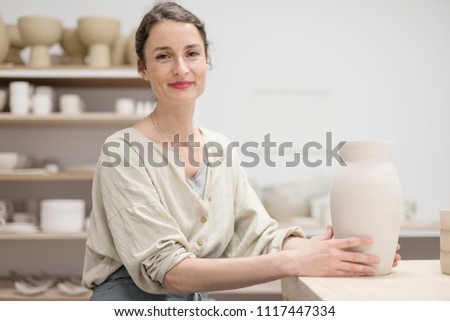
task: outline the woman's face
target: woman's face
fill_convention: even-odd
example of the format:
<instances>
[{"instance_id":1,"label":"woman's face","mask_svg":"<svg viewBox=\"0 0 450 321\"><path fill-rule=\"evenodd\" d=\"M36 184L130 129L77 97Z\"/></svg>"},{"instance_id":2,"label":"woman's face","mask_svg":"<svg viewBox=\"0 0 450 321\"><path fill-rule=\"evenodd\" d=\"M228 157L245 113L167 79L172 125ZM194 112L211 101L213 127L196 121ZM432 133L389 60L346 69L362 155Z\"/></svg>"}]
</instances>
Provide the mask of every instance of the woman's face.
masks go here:
<instances>
[{"instance_id":1,"label":"woman's face","mask_svg":"<svg viewBox=\"0 0 450 321\"><path fill-rule=\"evenodd\" d=\"M153 92L159 103L176 103L193 102L204 92L207 64L207 62L203 40L197 28L192 24L166 20L155 25L150 31L144 50L146 64L145 68L141 70L143 78L150 82Z\"/></svg>"}]
</instances>

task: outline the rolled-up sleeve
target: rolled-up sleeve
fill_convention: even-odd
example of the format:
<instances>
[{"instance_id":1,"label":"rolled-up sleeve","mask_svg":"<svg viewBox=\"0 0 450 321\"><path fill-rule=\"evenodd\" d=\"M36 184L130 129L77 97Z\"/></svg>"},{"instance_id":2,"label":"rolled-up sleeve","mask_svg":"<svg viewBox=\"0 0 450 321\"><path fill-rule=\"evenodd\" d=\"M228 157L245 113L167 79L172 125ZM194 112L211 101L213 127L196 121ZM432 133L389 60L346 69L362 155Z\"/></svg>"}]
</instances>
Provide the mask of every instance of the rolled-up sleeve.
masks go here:
<instances>
[{"instance_id":1,"label":"rolled-up sleeve","mask_svg":"<svg viewBox=\"0 0 450 321\"><path fill-rule=\"evenodd\" d=\"M110 167L98 166L98 174L101 181L101 198L108 220L108 224L118 256L138 286L145 291L153 293L159 293L166 292L163 286L164 277L167 271L186 258L195 256L190 250L189 242L180 230L177 222L162 205L157 192L145 167L141 164L138 153L131 148L129 155L129 166L120 165ZM109 162L108 157L103 155L105 161Z\"/></svg>"}]
</instances>

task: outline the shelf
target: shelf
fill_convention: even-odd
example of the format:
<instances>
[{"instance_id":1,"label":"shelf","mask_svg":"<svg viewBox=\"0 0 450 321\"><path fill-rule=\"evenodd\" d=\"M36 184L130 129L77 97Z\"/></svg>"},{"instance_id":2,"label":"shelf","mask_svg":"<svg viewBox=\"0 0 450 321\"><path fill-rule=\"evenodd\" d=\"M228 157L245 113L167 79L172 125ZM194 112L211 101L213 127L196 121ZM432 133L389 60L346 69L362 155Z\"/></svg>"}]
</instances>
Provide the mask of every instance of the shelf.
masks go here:
<instances>
[{"instance_id":1,"label":"shelf","mask_svg":"<svg viewBox=\"0 0 450 321\"><path fill-rule=\"evenodd\" d=\"M86 171L80 172L72 172L50 173L41 172L37 173L29 173L17 171L16 173L0 173L0 181L90 181L94 178L94 173Z\"/></svg>"},{"instance_id":2,"label":"shelf","mask_svg":"<svg viewBox=\"0 0 450 321\"><path fill-rule=\"evenodd\" d=\"M87 232L58 232L50 233L38 232L34 233L6 232L0 232L0 240L86 240L87 236Z\"/></svg>"},{"instance_id":3,"label":"shelf","mask_svg":"<svg viewBox=\"0 0 450 321\"><path fill-rule=\"evenodd\" d=\"M84 66L59 66L43 69L24 67L18 67L6 65L0 65L0 86L7 86L12 81L26 80L36 85L61 86L120 86L145 87L149 85L140 77L135 67L128 66L109 68L92 68Z\"/></svg>"},{"instance_id":4,"label":"shelf","mask_svg":"<svg viewBox=\"0 0 450 321\"><path fill-rule=\"evenodd\" d=\"M59 113L52 113L48 115L35 115L31 114L23 115L14 115L6 112L4 113L0 113L0 126L34 125L39 126L58 126L62 125L67 126L76 125L91 126L108 125L113 126L117 125L124 126L130 126L142 118L143 116L133 114L125 115L112 112L89 112L78 114L70 115Z\"/></svg>"},{"instance_id":5,"label":"shelf","mask_svg":"<svg viewBox=\"0 0 450 321\"><path fill-rule=\"evenodd\" d=\"M67 301L88 301L91 295L91 292L78 296L69 296L62 293L57 289L55 288L50 289L41 294L36 295L32 296L26 296L18 293L14 287L14 280L10 278L0 278L0 301Z\"/></svg>"}]
</instances>

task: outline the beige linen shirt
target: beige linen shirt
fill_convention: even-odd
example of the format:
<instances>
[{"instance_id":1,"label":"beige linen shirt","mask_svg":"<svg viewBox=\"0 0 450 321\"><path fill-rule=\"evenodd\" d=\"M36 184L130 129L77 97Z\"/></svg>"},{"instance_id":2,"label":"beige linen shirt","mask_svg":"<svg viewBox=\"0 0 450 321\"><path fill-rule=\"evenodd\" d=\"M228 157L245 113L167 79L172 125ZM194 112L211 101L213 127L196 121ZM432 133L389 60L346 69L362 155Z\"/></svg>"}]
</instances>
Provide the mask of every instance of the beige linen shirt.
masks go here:
<instances>
[{"instance_id":1,"label":"beige linen shirt","mask_svg":"<svg viewBox=\"0 0 450 321\"><path fill-rule=\"evenodd\" d=\"M92 200L93 204L86 246L83 279L83 284L91 289L105 281L110 274L124 265L138 287L147 292L157 294L168 292L163 285L164 275L182 260L189 258L209 258L254 256L281 250L283 240L290 235L304 237L302 230L296 227L279 230L276 221L269 216L248 181L245 171L241 166L236 152L227 153L228 140L219 134L202 128L205 140L208 144L208 169L203 199L187 184L183 167L175 162L174 153L152 142L134 128L127 128L115 133L106 140L99 159L93 183ZM166 166L156 165L166 161Z\"/></svg>"}]
</instances>

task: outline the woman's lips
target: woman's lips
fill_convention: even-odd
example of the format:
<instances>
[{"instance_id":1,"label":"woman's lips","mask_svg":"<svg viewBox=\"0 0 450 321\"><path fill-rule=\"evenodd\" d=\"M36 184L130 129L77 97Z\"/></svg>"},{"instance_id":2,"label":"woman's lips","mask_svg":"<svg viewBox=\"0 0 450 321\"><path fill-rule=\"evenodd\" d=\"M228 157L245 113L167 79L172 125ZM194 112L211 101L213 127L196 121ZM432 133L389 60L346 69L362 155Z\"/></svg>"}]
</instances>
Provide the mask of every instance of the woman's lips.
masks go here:
<instances>
[{"instance_id":1,"label":"woman's lips","mask_svg":"<svg viewBox=\"0 0 450 321\"><path fill-rule=\"evenodd\" d=\"M186 89L190 87L193 83L194 82L186 81L180 81L182 82L177 82L171 83L168 85L172 88L177 89Z\"/></svg>"}]
</instances>

